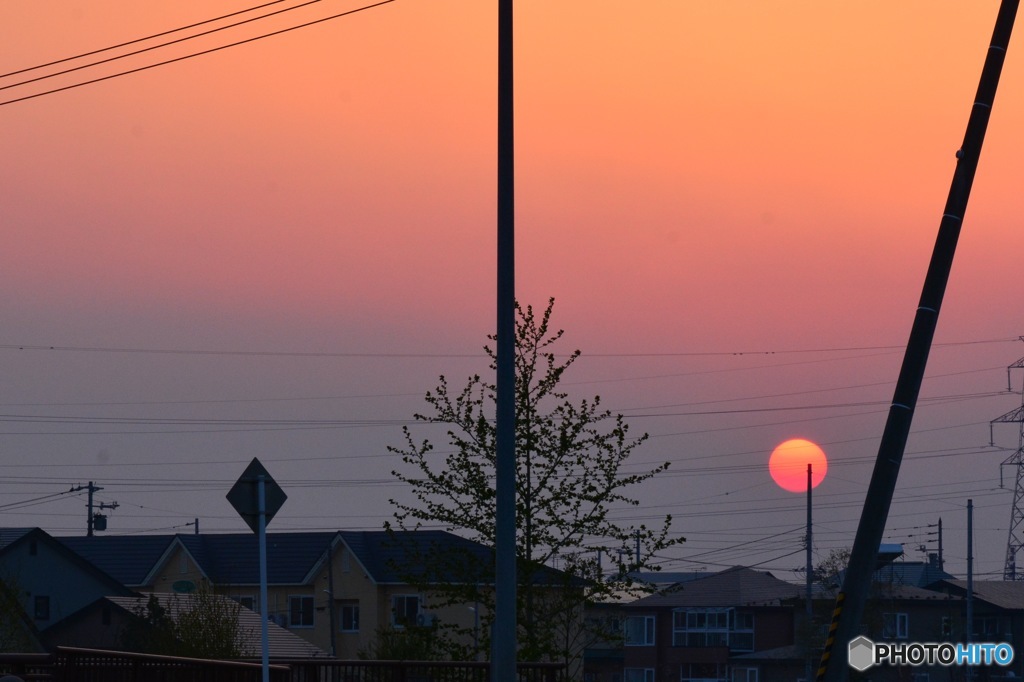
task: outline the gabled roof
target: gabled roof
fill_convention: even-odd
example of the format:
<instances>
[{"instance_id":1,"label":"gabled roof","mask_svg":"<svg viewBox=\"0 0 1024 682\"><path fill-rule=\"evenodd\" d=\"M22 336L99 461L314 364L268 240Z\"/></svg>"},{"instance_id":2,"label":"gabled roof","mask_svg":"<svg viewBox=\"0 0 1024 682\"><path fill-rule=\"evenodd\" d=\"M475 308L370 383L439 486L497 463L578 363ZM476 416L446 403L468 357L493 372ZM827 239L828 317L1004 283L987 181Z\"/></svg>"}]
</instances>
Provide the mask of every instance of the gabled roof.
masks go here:
<instances>
[{"instance_id":1,"label":"gabled roof","mask_svg":"<svg viewBox=\"0 0 1024 682\"><path fill-rule=\"evenodd\" d=\"M371 580L378 584L407 584L411 582L436 583L493 584L494 550L487 545L441 530L417 530L413 531L338 531L338 535L360 563ZM563 585L568 581L578 585L581 581L553 568L541 566L532 577L533 585Z\"/></svg>"},{"instance_id":2,"label":"gabled roof","mask_svg":"<svg viewBox=\"0 0 1024 682\"><path fill-rule=\"evenodd\" d=\"M7 546L16 542L26 535L32 532L35 528L28 527L26 528L0 528L0 550L4 550Z\"/></svg>"},{"instance_id":3,"label":"gabled roof","mask_svg":"<svg viewBox=\"0 0 1024 682\"><path fill-rule=\"evenodd\" d=\"M259 584L259 548L257 534L249 533L233 534L180 535L176 538L185 547L211 580L217 584ZM269 584L304 584L312 578L312 573L322 561L335 538L337 532L288 532L267 534L267 579Z\"/></svg>"},{"instance_id":4,"label":"gabled roof","mask_svg":"<svg viewBox=\"0 0 1024 682\"><path fill-rule=\"evenodd\" d=\"M1024 610L1024 582L1016 581L982 581L974 580L973 585L973 591L975 598L1006 610ZM967 594L967 580L945 580L940 584L953 587L952 591L962 596Z\"/></svg>"},{"instance_id":5,"label":"gabled roof","mask_svg":"<svg viewBox=\"0 0 1024 682\"><path fill-rule=\"evenodd\" d=\"M632 579L640 583L658 586L670 586L679 583L689 582L695 580L703 579L715 575L715 572L703 571L677 572L652 571L650 572L631 572L627 575Z\"/></svg>"},{"instance_id":6,"label":"gabled roof","mask_svg":"<svg viewBox=\"0 0 1024 682\"><path fill-rule=\"evenodd\" d=\"M493 552L489 547L442 530L421 530L417 531L339 531L338 535L353 554L372 580L379 584L404 584L413 579L425 579L437 582L457 582L466 578L465 574L455 575L455 567L434 566L440 569L440 575L431 574L428 567L422 565L410 566L408 561L403 561L410 556L427 557L436 552L450 557L461 556L487 567L493 562Z\"/></svg>"},{"instance_id":7,"label":"gabled roof","mask_svg":"<svg viewBox=\"0 0 1024 682\"><path fill-rule=\"evenodd\" d=\"M347 546L370 579L379 584L407 584L411 579L427 582L492 581L493 551L489 546L441 530L381 531L328 531L267 533L268 584L293 585L308 583L326 560L328 551L340 542ZM139 586L150 584L169 558L178 550L186 551L209 581L221 585L258 585L258 538L252 533L71 537L58 538L61 543L126 585ZM562 584L564 575L555 569L542 568L534 577L536 584ZM427 556L439 561L422 561Z\"/></svg>"},{"instance_id":8,"label":"gabled roof","mask_svg":"<svg viewBox=\"0 0 1024 682\"><path fill-rule=\"evenodd\" d=\"M938 566L938 562L907 561L901 562L897 561L884 566L875 571L871 580L879 583L909 585L923 588L942 580L956 579L953 575L946 572Z\"/></svg>"},{"instance_id":9,"label":"gabled roof","mask_svg":"<svg viewBox=\"0 0 1024 682\"><path fill-rule=\"evenodd\" d=\"M79 554L71 550L64 544L40 528L29 529L6 529L0 530L0 536L3 540L0 544L0 557L16 550L17 547L26 543L37 542L43 543L54 550L61 558L66 560L77 569L90 576L113 593L122 594L133 594L118 577L113 576L94 563L85 559Z\"/></svg>"},{"instance_id":10,"label":"gabled roof","mask_svg":"<svg viewBox=\"0 0 1024 682\"><path fill-rule=\"evenodd\" d=\"M190 554L204 574L217 585L259 584L258 539L254 533L233 533L229 534L192 534L137 536L104 536L59 538L62 542L88 560L130 585L146 585L152 578L154 573L176 548L182 548ZM294 533L267 533L268 584L302 584L308 581L311 572L322 558L336 536L336 532L298 532Z\"/></svg>"},{"instance_id":11,"label":"gabled roof","mask_svg":"<svg viewBox=\"0 0 1024 682\"><path fill-rule=\"evenodd\" d=\"M170 535L108 536L95 535L91 537L83 536L63 537L55 538L60 542L86 560L110 575L124 585L143 585L148 574L167 549L174 537Z\"/></svg>"},{"instance_id":12,"label":"gabled roof","mask_svg":"<svg viewBox=\"0 0 1024 682\"><path fill-rule=\"evenodd\" d=\"M732 567L706 577L676 584L669 590L642 598L628 605L627 608L690 607L708 607L777 606L784 600L800 596L802 587L774 577L771 573L758 571L744 567Z\"/></svg>"}]
</instances>

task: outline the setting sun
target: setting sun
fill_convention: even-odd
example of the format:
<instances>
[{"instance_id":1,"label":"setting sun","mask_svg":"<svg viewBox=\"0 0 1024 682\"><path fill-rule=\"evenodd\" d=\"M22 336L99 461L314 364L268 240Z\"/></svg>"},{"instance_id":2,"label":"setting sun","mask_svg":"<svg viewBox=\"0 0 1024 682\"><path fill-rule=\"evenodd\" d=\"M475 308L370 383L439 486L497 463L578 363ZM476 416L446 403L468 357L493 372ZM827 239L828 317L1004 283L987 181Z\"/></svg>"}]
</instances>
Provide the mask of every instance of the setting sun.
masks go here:
<instances>
[{"instance_id":1,"label":"setting sun","mask_svg":"<svg viewBox=\"0 0 1024 682\"><path fill-rule=\"evenodd\" d=\"M769 461L769 470L774 481L782 488L790 492L801 492L807 489L807 465L811 464L812 474L811 486L816 487L823 479L827 471L827 459L825 453L817 444L805 439L790 439L777 446L771 454Z\"/></svg>"}]
</instances>

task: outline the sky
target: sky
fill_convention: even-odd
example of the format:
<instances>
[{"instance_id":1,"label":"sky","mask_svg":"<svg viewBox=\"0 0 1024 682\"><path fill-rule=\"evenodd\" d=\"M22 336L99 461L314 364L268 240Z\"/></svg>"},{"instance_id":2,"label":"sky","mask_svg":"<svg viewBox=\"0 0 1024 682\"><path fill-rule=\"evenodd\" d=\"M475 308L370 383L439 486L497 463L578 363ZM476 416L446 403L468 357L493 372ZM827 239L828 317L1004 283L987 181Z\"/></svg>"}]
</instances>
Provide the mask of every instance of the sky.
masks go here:
<instances>
[{"instance_id":1,"label":"sky","mask_svg":"<svg viewBox=\"0 0 1024 682\"><path fill-rule=\"evenodd\" d=\"M71 489L95 481L98 502L113 504L106 534L175 532L247 530L223 497L253 456L259 458L289 495L270 530L379 529L406 491L390 472L403 464L390 451L441 374L456 384L487 367L482 350L495 321L497 2L398 0L327 20L370 3L322 0L297 9L293 0L110 52L0 78L0 287L0 404L0 526L40 526L57 536L85 533L85 493ZM805 498L775 486L766 467L773 447L793 436L818 442L829 456L829 473L814 493L815 557L851 544L999 3L993 0L836 3L664 0L634 5L589 0L516 2L516 293L521 302L541 307L553 296L563 352L584 352L564 381L574 399L595 396L650 438L625 467L631 473L669 461L669 472L633 491L642 506L614 512L624 523L651 523L668 513L687 542L657 559L666 570L712 570L745 563L791 578L803 563ZM977 577L1002 577L1016 469L999 465L1019 447L1020 425L988 422L1020 406L1024 371L1005 369L1024 355L1019 178L1024 174L1024 54L1015 35L1010 46L886 532L913 561L938 548L934 525L942 518L945 567L962 576L966 569L967 499L974 500L974 565ZM15 72L255 7L255 0L131 3L124 0L40 0L0 4L0 73ZM33 83L27 80L285 8L276 16ZM315 21L319 23L223 49L214 49Z\"/></svg>"}]
</instances>

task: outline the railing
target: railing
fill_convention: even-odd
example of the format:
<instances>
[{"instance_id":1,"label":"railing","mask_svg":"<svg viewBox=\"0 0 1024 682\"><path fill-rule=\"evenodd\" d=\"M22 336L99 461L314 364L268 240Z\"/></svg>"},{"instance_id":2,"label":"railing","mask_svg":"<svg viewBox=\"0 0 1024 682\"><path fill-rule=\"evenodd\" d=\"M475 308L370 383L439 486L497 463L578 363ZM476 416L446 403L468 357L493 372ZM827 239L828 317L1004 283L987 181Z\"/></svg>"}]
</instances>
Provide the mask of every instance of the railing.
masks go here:
<instances>
[{"instance_id":1,"label":"railing","mask_svg":"<svg viewBox=\"0 0 1024 682\"><path fill-rule=\"evenodd\" d=\"M66 647L59 647L55 654L0 654L0 675L7 674L15 675L25 681L86 682L257 682L261 679L260 663L200 659ZM275 659L271 667L271 682L490 682L490 664L485 662L423 661L347 661L332 659ZM518 663L517 682L560 682L564 679L565 665L553 663Z\"/></svg>"},{"instance_id":2,"label":"railing","mask_svg":"<svg viewBox=\"0 0 1024 682\"><path fill-rule=\"evenodd\" d=\"M275 660L275 663L291 666L291 682L490 682L490 666L489 662L447 661L310 660L301 659L297 660ZM564 675L565 666L557 663L518 663L517 682L558 682Z\"/></svg>"},{"instance_id":3,"label":"railing","mask_svg":"<svg viewBox=\"0 0 1024 682\"><path fill-rule=\"evenodd\" d=\"M51 680L54 656L46 653L2 653L0 657L0 676L13 675L23 680Z\"/></svg>"},{"instance_id":4,"label":"railing","mask_svg":"<svg viewBox=\"0 0 1024 682\"><path fill-rule=\"evenodd\" d=\"M26 679L52 680L59 682L258 682L261 678L261 665L257 663L213 660L67 647L58 647L50 664L51 676L22 677ZM288 682L291 671L287 666L273 665L270 670L271 682Z\"/></svg>"}]
</instances>

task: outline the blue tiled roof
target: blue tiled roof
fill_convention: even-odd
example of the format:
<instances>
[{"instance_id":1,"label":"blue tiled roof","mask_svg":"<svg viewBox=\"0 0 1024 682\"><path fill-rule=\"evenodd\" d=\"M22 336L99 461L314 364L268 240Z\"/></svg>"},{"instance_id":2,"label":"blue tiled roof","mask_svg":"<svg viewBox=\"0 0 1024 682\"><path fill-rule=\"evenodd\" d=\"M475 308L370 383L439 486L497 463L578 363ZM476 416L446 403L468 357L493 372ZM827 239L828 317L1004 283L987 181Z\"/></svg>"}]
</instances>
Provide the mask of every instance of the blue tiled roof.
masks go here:
<instances>
[{"instance_id":1,"label":"blue tiled roof","mask_svg":"<svg viewBox=\"0 0 1024 682\"><path fill-rule=\"evenodd\" d=\"M259 552L257 535L251 533L232 534L182 535L178 537L214 583L221 584L257 584L259 580ZM336 532L267 533L267 579L269 584L296 584L304 582L313 568L322 558L336 536Z\"/></svg>"},{"instance_id":2,"label":"blue tiled roof","mask_svg":"<svg viewBox=\"0 0 1024 682\"><path fill-rule=\"evenodd\" d=\"M77 554L125 585L141 585L150 571L169 546L173 539L173 535L143 536L92 536L60 537L56 539Z\"/></svg>"},{"instance_id":3,"label":"blue tiled roof","mask_svg":"<svg viewBox=\"0 0 1024 682\"><path fill-rule=\"evenodd\" d=\"M190 535L104 536L57 538L64 544L111 575L129 585L142 585L155 565L175 540L179 541L188 551L206 575L216 584L258 584L259 578L257 535L251 533ZM297 584L303 582L312 568L321 558L335 536L335 532L300 532L296 533L268 533L267 538L268 582L272 584Z\"/></svg>"},{"instance_id":4,"label":"blue tiled roof","mask_svg":"<svg viewBox=\"0 0 1024 682\"><path fill-rule=\"evenodd\" d=\"M18 529L0 528L0 555L5 553L21 542L43 543L52 548L60 556L106 585L114 594L131 594L130 590L124 587L125 583L117 577L112 575L94 562L86 559L80 554L39 528Z\"/></svg>"},{"instance_id":5,"label":"blue tiled roof","mask_svg":"<svg viewBox=\"0 0 1024 682\"><path fill-rule=\"evenodd\" d=\"M488 582L492 581L493 553L490 547L444 531L432 530L390 532L382 531L347 531L267 533L268 584L303 584L338 537L344 541L373 581L385 584L400 584L415 580L430 582ZM56 538L64 545L123 584L137 586L144 584L155 566L176 542L184 547L212 582L223 585L250 585L259 583L257 535L251 533L202 534L72 537ZM552 569L543 569L533 578L536 583L561 583L563 574Z\"/></svg>"},{"instance_id":6,"label":"blue tiled roof","mask_svg":"<svg viewBox=\"0 0 1024 682\"><path fill-rule=\"evenodd\" d=\"M457 576L455 570L468 568L466 562L488 567L493 564L493 553L489 547L447 532L438 530L422 530L418 531L339 531L339 535L376 582L397 584L409 582L410 578L423 579L433 582L456 582L471 577L475 580L486 579L486 575L469 576L464 572ZM456 557L464 561L459 565L446 567L442 565L426 566L422 565L410 566L408 561L402 561L411 555L419 557L437 556L435 552L447 557Z\"/></svg>"},{"instance_id":7,"label":"blue tiled roof","mask_svg":"<svg viewBox=\"0 0 1024 682\"><path fill-rule=\"evenodd\" d=\"M34 528L0 528L0 550L17 541L34 530Z\"/></svg>"},{"instance_id":8,"label":"blue tiled roof","mask_svg":"<svg viewBox=\"0 0 1024 682\"><path fill-rule=\"evenodd\" d=\"M464 583L492 584L494 579L494 553L491 547L442 530L419 530L415 531L339 531L338 535L342 538L375 582L387 584L402 584L410 582L439 583ZM533 585L561 585L568 581L578 583L578 579L568 577L565 573L549 567L541 567L531 578Z\"/></svg>"}]
</instances>

